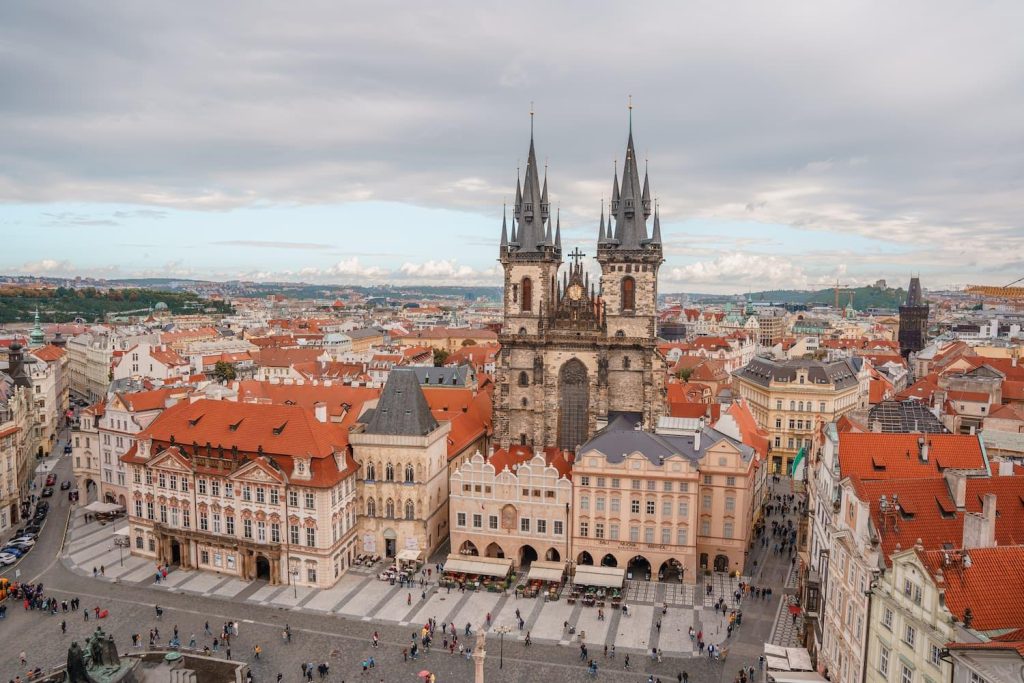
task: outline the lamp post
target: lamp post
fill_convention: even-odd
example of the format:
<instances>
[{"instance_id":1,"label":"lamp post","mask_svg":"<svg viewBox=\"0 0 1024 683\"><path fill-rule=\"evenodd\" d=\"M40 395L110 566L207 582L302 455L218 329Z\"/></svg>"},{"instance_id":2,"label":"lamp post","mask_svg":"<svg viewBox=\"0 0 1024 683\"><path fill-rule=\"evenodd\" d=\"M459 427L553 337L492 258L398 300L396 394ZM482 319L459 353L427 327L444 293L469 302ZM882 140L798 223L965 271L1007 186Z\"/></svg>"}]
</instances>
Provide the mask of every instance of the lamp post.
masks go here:
<instances>
[{"instance_id":1,"label":"lamp post","mask_svg":"<svg viewBox=\"0 0 1024 683\"><path fill-rule=\"evenodd\" d=\"M292 567L290 574L292 579L293 593L293 599L297 599L297 582L299 575L299 571L297 567Z\"/></svg>"},{"instance_id":2,"label":"lamp post","mask_svg":"<svg viewBox=\"0 0 1024 683\"><path fill-rule=\"evenodd\" d=\"M508 626L501 626L494 629L500 636L499 651L499 669L503 669L503 639L505 634L510 632L511 628Z\"/></svg>"},{"instance_id":3,"label":"lamp post","mask_svg":"<svg viewBox=\"0 0 1024 683\"><path fill-rule=\"evenodd\" d=\"M123 567L123 562L124 548L129 547L130 541L129 536L121 536L119 535L114 537L114 545L118 547L120 552L120 566Z\"/></svg>"}]
</instances>

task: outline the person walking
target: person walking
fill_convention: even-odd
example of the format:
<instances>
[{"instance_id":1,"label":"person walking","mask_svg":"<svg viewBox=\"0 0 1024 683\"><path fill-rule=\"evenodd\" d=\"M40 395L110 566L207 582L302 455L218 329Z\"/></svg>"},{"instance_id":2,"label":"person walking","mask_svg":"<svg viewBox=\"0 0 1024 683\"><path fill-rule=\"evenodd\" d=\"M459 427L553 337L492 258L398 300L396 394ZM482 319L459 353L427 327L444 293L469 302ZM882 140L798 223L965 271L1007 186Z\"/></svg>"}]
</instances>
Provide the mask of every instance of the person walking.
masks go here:
<instances>
[{"instance_id":1,"label":"person walking","mask_svg":"<svg viewBox=\"0 0 1024 683\"><path fill-rule=\"evenodd\" d=\"M66 620L62 620L61 624L61 628L62 634L66 634L67 629L67 625Z\"/></svg>"},{"instance_id":2,"label":"person walking","mask_svg":"<svg viewBox=\"0 0 1024 683\"><path fill-rule=\"evenodd\" d=\"M261 648L259 644L255 644L253 648L254 656L256 660L260 659L261 652Z\"/></svg>"}]
</instances>

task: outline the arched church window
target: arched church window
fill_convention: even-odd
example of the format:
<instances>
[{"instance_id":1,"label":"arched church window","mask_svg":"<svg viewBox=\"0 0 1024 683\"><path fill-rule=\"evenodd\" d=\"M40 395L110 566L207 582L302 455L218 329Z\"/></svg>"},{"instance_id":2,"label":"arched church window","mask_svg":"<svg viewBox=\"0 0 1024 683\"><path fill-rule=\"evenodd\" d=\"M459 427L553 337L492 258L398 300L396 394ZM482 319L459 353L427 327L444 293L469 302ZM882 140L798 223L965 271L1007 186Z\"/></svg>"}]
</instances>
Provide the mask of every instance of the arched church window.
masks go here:
<instances>
[{"instance_id":1,"label":"arched church window","mask_svg":"<svg viewBox=\"0 0 1024 683\"><path fill-rule=\"evenodd\" d=\"M618 330L614 333L616 338L621 338L625 337L625 333L624 330Z\"/></svg>"},{"instance_id":2,"label":"arched church window","mask_svg":"<svg viewBox=\"0 0 1024 683\"><path fill-rule=\"evenodd\" d=\"M532 280L528 277L524 277L521 284L522 292L521 310L525 312L532 311Z\"/></svg>"},{"instance_id":3,"label":"arched church window","mask_svg":"<svg viewBox=\"0 0 1024 683\"><path fill-rule=\"evenodd\" d=\"M412 464L407 464L405 468L405 483L414 483L414 470Z\"/></svg>"},{"instance_id":4,"label":"arched church window","mask_svg":"<svg viewBox=\"0 0 1024 683\"><path fill-rule=\"evenodd\" d=\"M635 309L635 280L631 277L624 277L621 282L621 306L623 311L631 311Z\"/></svg>"},{"instance_id":5,"label":"arched church window","mask_svg":"<svg viewBox=\"0 0 1024 683\"><path fill-rule=\"evenodd\" d=\"M415 506L413 500L408 500L405 504L405 519L409 520L413 520L415 517Z\"/></svg>"},{"instance_id":6,"label":"arched church window","mask_svg":"<svg viewBox=\"0 0 1024 683\"><path fill-rule=\"evenodd\" d=\"M389 498L385 504L385 517L390 519L395 517L395 506L393 500Z\"/></svg>"},{"instance_id":7,"label":"arched church window","mask_svg":"<svg viewBox=\"0 0 1024 683\"><path fill-rule=\"evenodd\" d=\"M376 506L375 502L372 498L367 501L366 513L368 517L376 517Z\"/></svg>"},{"instance_id":8,"label":"arched church window","mask_svg":"<svg viewBox=\"0 0 1024 683\"><path fill-rule=\"evenodd\" d=\"M385 476L385 480L390 482L394 480L394 468L391 463L387 463L386 467Z\"/></svg>"},{"instance_id":9,"label":"arched church window","mask_svg":"<svg viewBox=\"0 0 1024 683\"><path fill-rule=\"evenodd\" d=\"M367 463L366 468L366 474L365 479L369 481L376 481L376 469L373 463Z\"/></svg>"},{"instance_id":10,"label":"arched church window","mask_svg":"<svg viewBox=\"0 0 1024 683\"><path fill-rule=\"evenodd\" d=\"M520 327L518 331L518 334L521 335L526 335L527 333L527 329L524 327Z\"/></svg>"},{"instance_id":11,"label":"arched church window","mask_svg":"<svg viewBox=\"0 0 1024 683\"><path fill-rule=\"evenodd\" d=\"M529 377L526 371L521 371L519 374L518 385L524 387L529 385Z\"/></svg>"}]
</instances>

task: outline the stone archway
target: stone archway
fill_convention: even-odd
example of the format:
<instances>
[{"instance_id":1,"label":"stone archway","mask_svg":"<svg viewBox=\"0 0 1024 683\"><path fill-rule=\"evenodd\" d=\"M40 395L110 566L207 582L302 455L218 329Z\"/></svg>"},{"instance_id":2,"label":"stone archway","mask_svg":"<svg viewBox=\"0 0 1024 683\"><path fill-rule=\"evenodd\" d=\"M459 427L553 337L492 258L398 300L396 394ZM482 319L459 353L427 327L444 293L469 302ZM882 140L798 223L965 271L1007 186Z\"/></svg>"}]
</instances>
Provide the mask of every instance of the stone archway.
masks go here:
<instances>
[{"instance_id":1,"label":"stone archway","mask_svg":"<svg viewBox=\"0 0 1024 683\"><path fill-rule=\"evenodd\" d=\"M714 562L714 571L719 572L725 572L729 571L729 557L723 554L718 554L720 555L716 555Z\"/></svg>"},{"instance_id":2,"label":"stone archway","mask_svg":"<svg viewBox=\"0 0 1024 683\"><path fill-rule=\"evenodd\" d=\"M572 358L561 367L559 374L559 406L558 443L561 448L573 451L589 439L589 380L586 366L578 359Z\"/></svg>"},{"instance_id":3,"label":"stone archway","mask_svg":"<svg viewBox=\"0 0 1024 683\"><path fill-rule=\"evenodd\" d=\"M485 553L485 557L498 558L504 558L505 556L504 551L500 545L492 541L487 547Z\"/></svg>"},{"instance_id":4,"label":"stone archway","mask_svg":"<svg viewBox=\"0 0 1024 683\"><path fill-rule=\"evenodd\" d=\"M459 554L473 556L478 556L479 554L478 549L472 541L466 540L460 547Z\"/></svg>"},{"instance_id":5,"label":"stone archway","mask_svg":"<svg viewBox=\"0 0 1024 683\"><path fill-rule=\"evenodd\" d=\"M644 556L636 555L628 562L627 577L636 580L650 580L651 576L651 567L650 563Z\"/></svg>"},{"instance_id":6,"label":"stone archway","mask_svg":"<svg viewBox=\"0 0 1024 683\"><path fill-rule=\"evenodd\" d=\"M685 571L681 563L674 558L671 558L664 562L659 569L658 576L658 581L673 582L682 582Z\"/></svg>"},{"instance_id":7,"label":"stone archway","mask_svg":"<svg viewBox=\"0 0 1024 683\"><path fill-rule=\"evenodd\" d=\"M539 559L537 552L531 545L524 545L520 548L519 555L519 566L524 567Z\"/></svg>"},{"instance_id":8,"label":"stone archway","mask_svg":"<svg viewBox=\"0 0 1024 683\"><path fill-rule=\"evenodd\" d=\"M552 561L556 562L561 560L561 556L559 552L556 548L552 547L546 551L545 558L546 561Z\"/></svg>"},{"instance_id":9,"label":"stone archway","mask_svg":"<svg viewBox=\"0 0 1024 683\"><path fill-rule=\"evenodd\" d=\"M616 557L612 554L608 552L601 560L601 566L612 567L618 567L618 561Z\"/></svg>"},{"instance_id":10,"label":"stone archway","mask_svg":"<svg viewBox=\"0 0 1024 683\"><path fill-rule=\"evenodd\" d=\"M590 553L585 550L578 555L577 562L578 565L594 565L594 560Z\"/></svg>"},{"instance_id":11,"label":"stone archway","mask_svg":"<svg viewBox=\"0 0 1024 683\"><path fill-rule=\"evenodd\" d=\"M259 579L270 581L271 577L271 566L270 562L266 556L261 554L256 556L255 561L255 566L256 578Z\"/></svg>"}]
</instances>

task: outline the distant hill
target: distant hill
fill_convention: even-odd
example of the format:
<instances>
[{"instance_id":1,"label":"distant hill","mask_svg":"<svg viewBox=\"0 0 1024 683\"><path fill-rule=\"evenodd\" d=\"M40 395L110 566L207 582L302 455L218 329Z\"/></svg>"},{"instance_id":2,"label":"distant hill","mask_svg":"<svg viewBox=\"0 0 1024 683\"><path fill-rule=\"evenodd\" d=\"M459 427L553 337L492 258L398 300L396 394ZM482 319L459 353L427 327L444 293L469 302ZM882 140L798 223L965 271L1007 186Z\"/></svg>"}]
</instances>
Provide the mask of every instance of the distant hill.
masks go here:
<instances>
[{"instance_id":1,"label":"distant hill","mask_svg":"<svg viewBox=\"0 0 1024 683\"><path fill-rule=\"evenodd\" d=\"M31 321L38 306L43 322L70 322L79 317L89 322L102 321L107 313L143 312L153 307L159 302L165 302L172 313L196 313L210 307L227 314L232 309L224 302L205 300L192 293L171 291L157 291L146 289L121 289L101 290L93 287L73 288L60 287L44 289L6 285L0 287L0 323Z\"/></svg>"},{"instance_id":2,"label":"distant hill","mask_svg":"<svg viewBox=\"0 0 1024 683\"><path fill-rule=\"evenodd\" d=\"M895 309L905 302L907 292L901 288L880 288L871 286L840 290L840 304L843 308L849 303L852 291L854 309L863 310L869 308L886 308ZM831 288L816 290L769 290L749 293L749 298L756 303L820 305L835 305L835 291ZM689 294L691 300L698 303L736 302L738 297L733 295Z\"/></svg>"}]
</instances>

